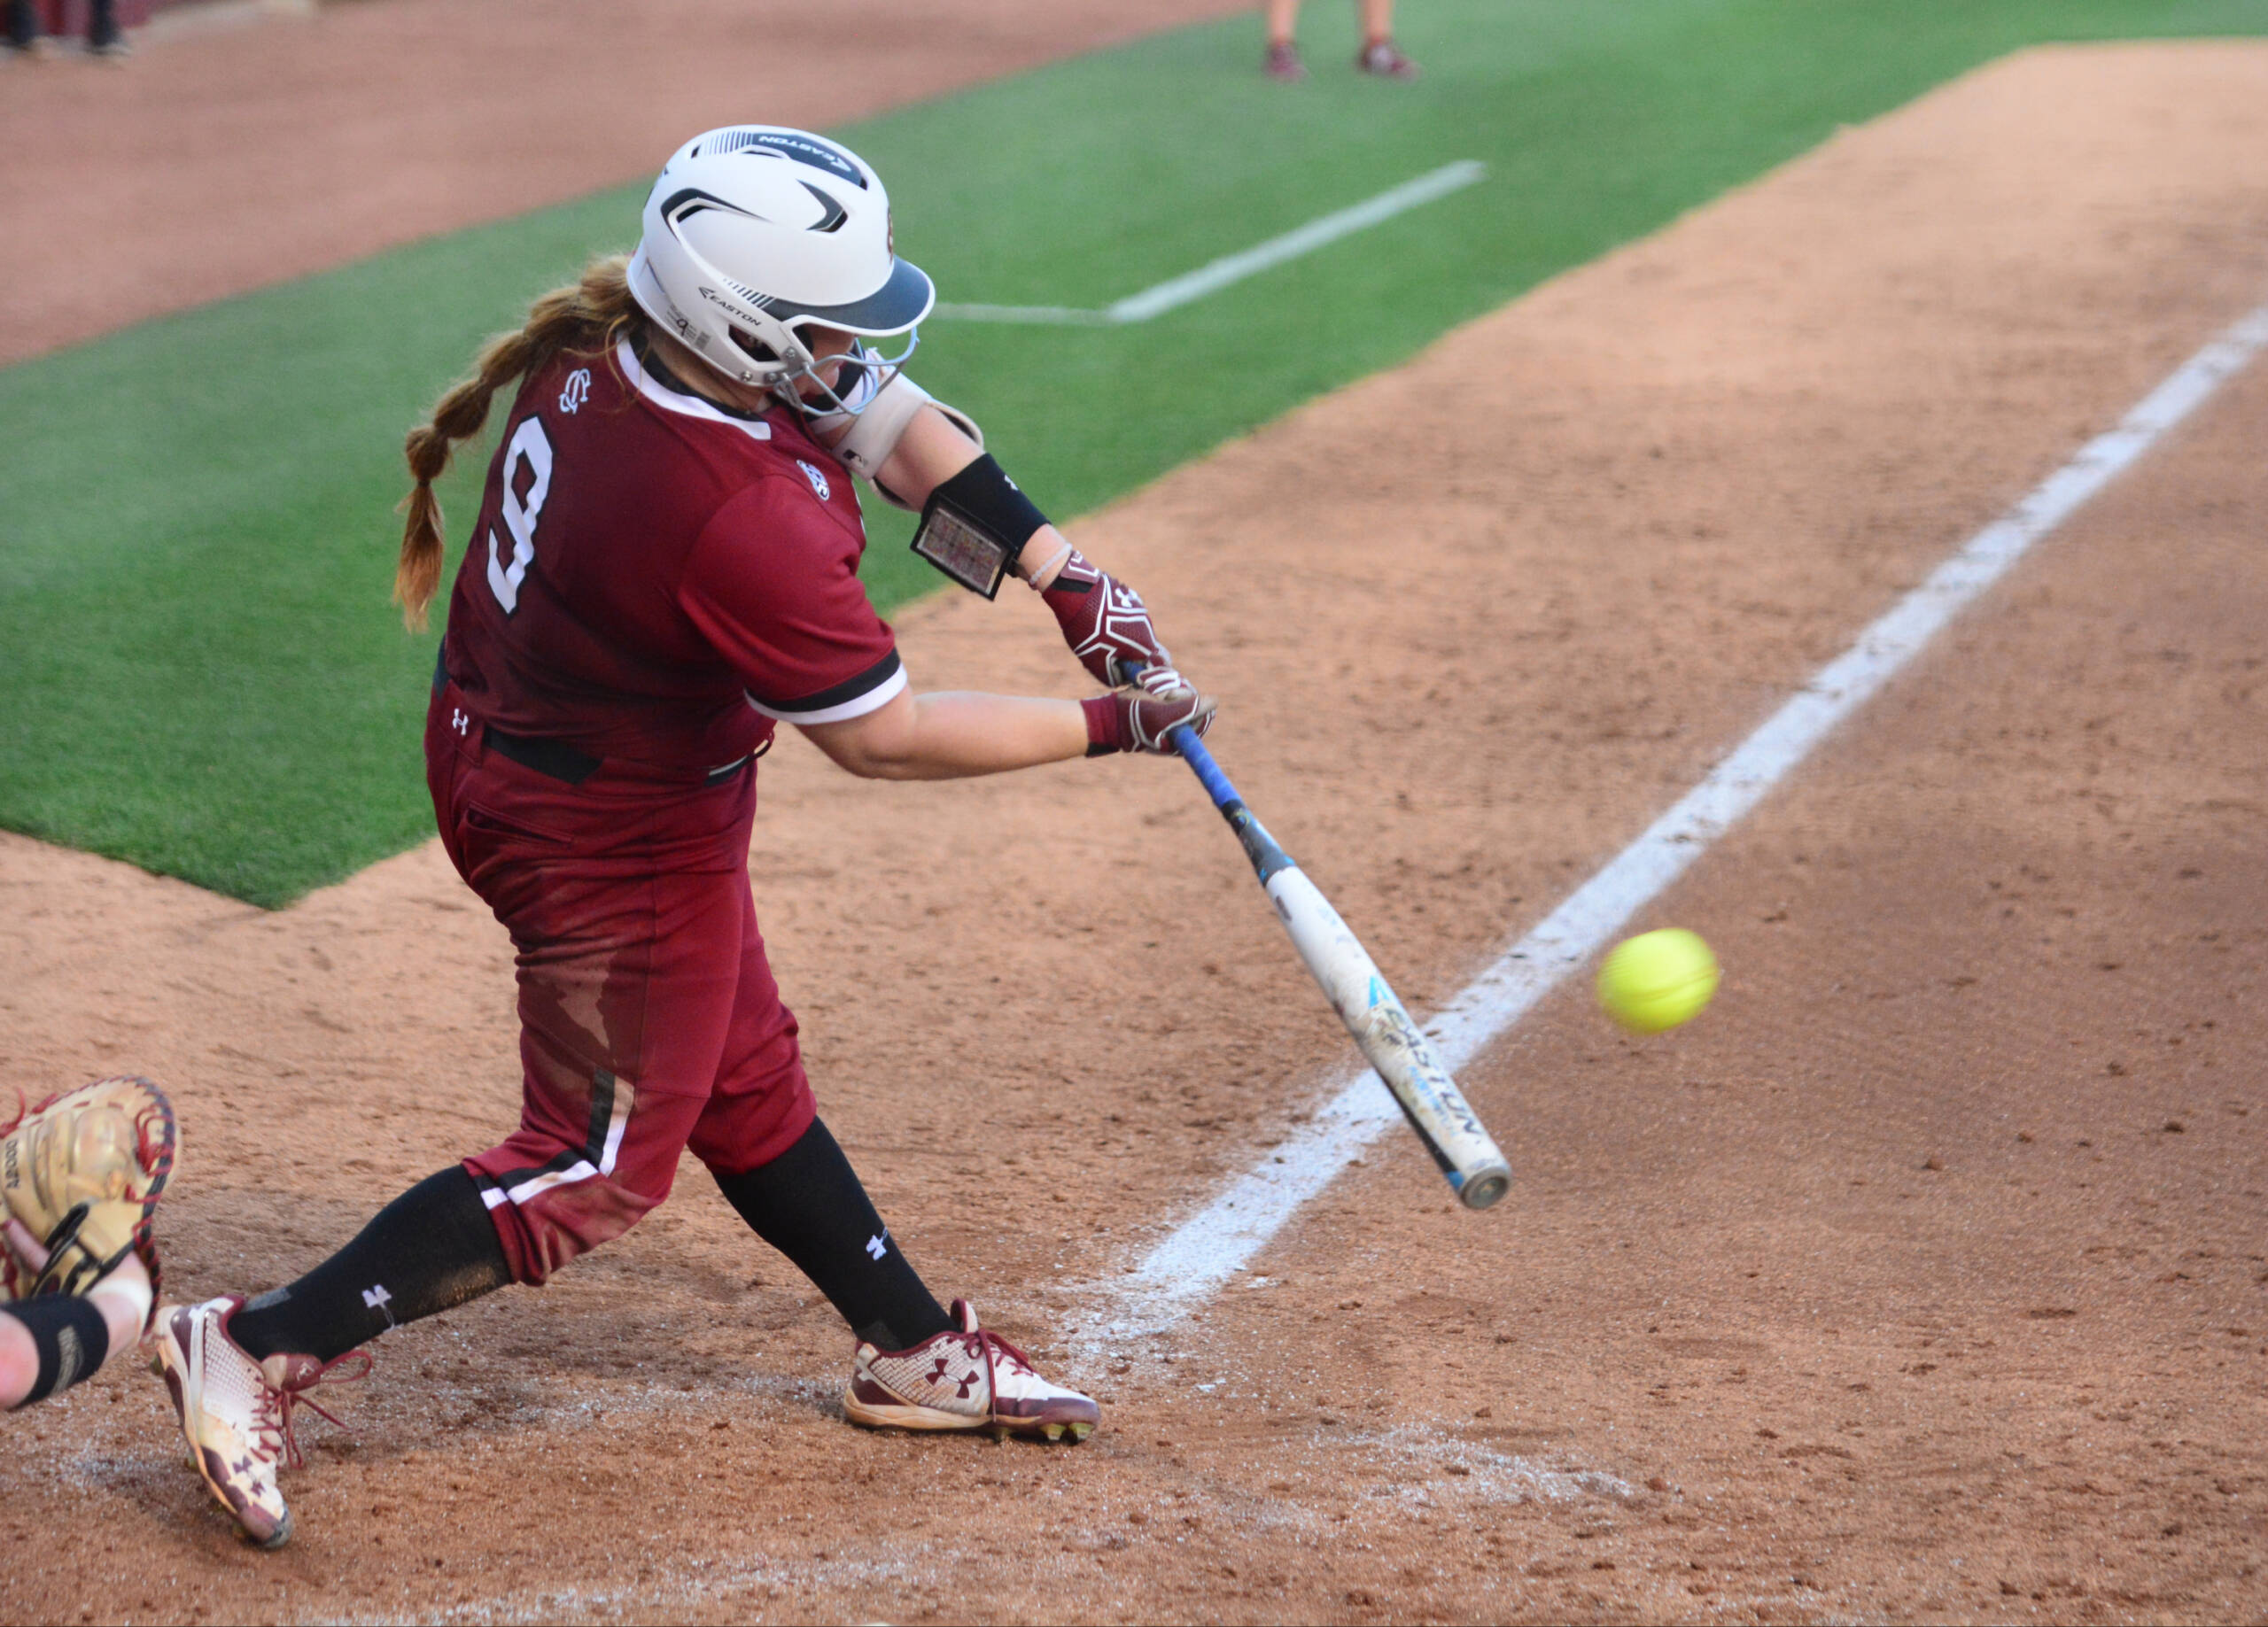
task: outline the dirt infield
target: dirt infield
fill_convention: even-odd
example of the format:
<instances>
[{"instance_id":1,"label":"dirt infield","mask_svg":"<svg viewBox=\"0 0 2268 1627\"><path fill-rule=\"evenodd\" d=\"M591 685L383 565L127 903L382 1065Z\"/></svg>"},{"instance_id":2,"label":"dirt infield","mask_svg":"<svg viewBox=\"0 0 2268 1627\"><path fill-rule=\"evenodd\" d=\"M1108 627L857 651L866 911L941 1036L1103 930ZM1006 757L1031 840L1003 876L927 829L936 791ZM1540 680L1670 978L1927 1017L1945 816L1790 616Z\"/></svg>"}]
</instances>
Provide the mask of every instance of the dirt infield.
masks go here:
<instances>
[{"instance_id":1,"label":"dirt infield","mask_svg":"<svg viewBox=\"0 0 2268 1627\"><path fill-rule=\"evenodd\" d=\"M0 1616L817 1619L2255 1619L2268 1612L2268 1107L2254 1058L2268 1038L2268 735L2267 371L2254 370L2068 526L1651 913L1709 935L1729 972L1717 1010L1683 1034L1629 1042L1564 990L1467 1074L1522 1177L1496 1211L1461 1213L1405 1137L1333 1187L1244 1278L1169 1338L1099 1343L1116 1277L1156 1235L1294 1123L1347 1050L1196 790L1174 764L1110 762L989 784L891 787L848 781L793 740L767 761L754 860L759 906L828 1114L916 1261L1106 1400L1105 1430L1076 1452L865 1437L839 1419L846 1337L822 1301L746 1236L695 1167L672 1205L540 1293L515 1290L384 1339L345 1436L315 1423L291 1549L243 1550L180 1458L157 1387L128 1367L5 1425ZM2207 44L2035 51L1974 74L1092 518L1080 540L1145 587L1188 667L1224 695L1221 757L1421 1007L1591 873L1866 622L2268 290L2268 46ZM167 1229L178 1291L266 1287L317 1259L407 1182L489 1142L517 1110L508 946L429 846L273 916L94 859L1 839L0 1071L35 1090L131 1065L175 1085L190 1138ZM917 682L1073 691L1043 610L1015 594L925 603L900 624ZM51 1562L59 1522L105 1538Z\"/></svg>"},{"instance_id":2,"label":"dirt infield","mask_svg":"<svg viewBox=\"0 0 2268 1627\"><path fill-rule=\"evenodd\" d=\"M20 226L0 243L0 366L147 318L322 269L393 244L540 207L649 174L687 132L760 115L773 121L823 128L1139 35L1239 9L1239 0L839 0L823 6L709 0L366 0L238 28L198 33L181 27L118 74L76 61L9 65L0 103L0 219Z\"/></svg>"}]
</instances>

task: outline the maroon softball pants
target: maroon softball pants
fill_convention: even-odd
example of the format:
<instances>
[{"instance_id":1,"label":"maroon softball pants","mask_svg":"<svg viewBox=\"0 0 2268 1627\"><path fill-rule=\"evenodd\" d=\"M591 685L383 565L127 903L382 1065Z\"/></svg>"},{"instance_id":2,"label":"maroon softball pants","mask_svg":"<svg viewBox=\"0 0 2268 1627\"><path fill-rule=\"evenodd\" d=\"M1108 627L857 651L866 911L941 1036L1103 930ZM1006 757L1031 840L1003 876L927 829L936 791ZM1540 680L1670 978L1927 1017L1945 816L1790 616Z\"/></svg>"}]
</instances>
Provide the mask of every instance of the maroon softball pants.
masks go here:
<instances>
[{"instance_id":1,"label":"maroon softball pants","mask_svg":"<svg viewBox=\"0 0 2268 1627\"><path fill-rule=\"evenodd\" d=\"M758 934L747 864L756 797L754 763L712 784L657 777L609 762L575 785L504 755L454 683L435 692L425 732L428 779L444 846L459 872L509 931L516 950L524 1101L518 1131L463 1165L481 1189L515 1277L536 1284L569 1260L626 1230L668 1196L683 1150L721 1174L742 1174L781 1156L804 1135L816 1115L791 1014L781 1003Z\"/></svg>"}]
</instances>

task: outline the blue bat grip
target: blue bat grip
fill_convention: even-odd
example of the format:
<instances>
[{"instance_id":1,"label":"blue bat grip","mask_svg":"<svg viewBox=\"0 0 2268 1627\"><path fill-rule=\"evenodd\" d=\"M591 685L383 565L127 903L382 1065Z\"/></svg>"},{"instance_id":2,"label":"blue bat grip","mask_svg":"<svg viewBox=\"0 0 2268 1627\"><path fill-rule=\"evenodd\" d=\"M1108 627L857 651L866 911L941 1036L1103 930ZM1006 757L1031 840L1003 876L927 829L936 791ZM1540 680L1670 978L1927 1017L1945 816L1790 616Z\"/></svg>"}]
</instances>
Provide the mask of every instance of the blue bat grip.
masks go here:
<instances>
[{"instance_id":1,"label":"blue bat grip","mask_svg":"<svg viewBox=\"0 0 2268 1627\"><path fill-rule=\"evenodd\" d=\"M1184 724L1169 730L1166 737L1189 765L1237 836L1262 885L1276 874L1296 866L1247 806L1195 732Z\"/></svg>"},{"instance_id":2,"label":"blue bat grip","mask_svg":"<svg viewBox=\"0 0 2268 1627\"><path fill-rule=\"evenodd\" d=\"M1165 737L1192 769L1215 804L1233 830L1262 885L1278 872L1296 865L1251 812L1193 730L1183 724L1169 730ZM1138 677L1143 669L1141 663L1127 662L1122 669L1130 681Z\"/></svg>"},{"instance_id":3,"label":"blue bat grip","mask_svg":"<svg viewBox=\"0 0 2268 1627\"><path fill-rule=\"evenodd\" d=\"M1191 767L1217 808L1225 812L1231 804L1242 802L1237 791L1193 731L1184 724L1169 731L1168 738Z\"/></svg>"},{"instance_id":4,"label":"blue bat grip","mask_svg":"<svg viewBox=\"0 0 2268 1627\"><path fill-rule=\"evenodd\" d=\"M1242 802L1235 789L1193 731L1184 724L1169 730L1166 737L1190 765L1218 810L1227 814L1231 805ZM1122 670L1129 683L1137 680L1145 670L1143 662L1129 662L1122 663Z\"/></svg>"}]
</instances>

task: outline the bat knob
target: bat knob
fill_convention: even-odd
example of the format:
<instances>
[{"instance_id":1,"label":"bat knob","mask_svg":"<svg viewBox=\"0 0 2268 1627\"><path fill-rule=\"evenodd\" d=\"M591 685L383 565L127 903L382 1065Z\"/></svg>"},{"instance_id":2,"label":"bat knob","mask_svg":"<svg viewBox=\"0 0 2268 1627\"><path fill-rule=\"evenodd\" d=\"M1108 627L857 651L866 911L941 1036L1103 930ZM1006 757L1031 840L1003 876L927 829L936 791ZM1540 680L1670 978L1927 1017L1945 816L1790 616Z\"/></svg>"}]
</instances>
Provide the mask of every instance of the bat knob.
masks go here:
<instances>
[{"instance_id":1,"label":"bat knob","mask_svg":"<svg viewBox=\"0 0 2268 1627\"><path fill-rule=\"evenodd\" d=\"M1458 1188L1458 1196L1464 1207L1477 1211L1490 1207L1505 1196L1511 1185L1511 1175L1508 1168L1499 1166L1469 1174Z\"/></svg>"}]
</instances>

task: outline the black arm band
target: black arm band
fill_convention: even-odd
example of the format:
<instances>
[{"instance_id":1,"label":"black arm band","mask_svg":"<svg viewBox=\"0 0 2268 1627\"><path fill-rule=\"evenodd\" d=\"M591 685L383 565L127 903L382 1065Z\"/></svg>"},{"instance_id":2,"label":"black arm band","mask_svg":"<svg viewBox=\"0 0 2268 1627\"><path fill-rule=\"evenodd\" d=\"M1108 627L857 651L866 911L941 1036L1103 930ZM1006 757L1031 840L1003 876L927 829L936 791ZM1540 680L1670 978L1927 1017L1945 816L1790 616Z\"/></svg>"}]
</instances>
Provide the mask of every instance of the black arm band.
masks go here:
<instances>
[{"instance_id":1,"label":"black arm band","mask_svg":"<svg viewBox=\"0 0 2268 1627\"><path fill-rule=\"evenodd\" d=\"M1003 576L1014 566L1029 538L1049 522L988 453L934 489L925 505L912 550L957 582L990 600L996 596Z\"/></svg>"},{"instance_id":2,"label":"black arm band","mask_svg":"<svg viewBox=\"0 0 2268 1627\"><path fill-rule=\"evenodd\" d=\"M19 1406L27 1406L90 1376L98 1370L109 1353L109 1329L101 1311L85 1298L50 1296L0 1305L0 1312L16 1318L32 1336L38 1363L35 1381Z\"/></svg>"}]
</instances>

